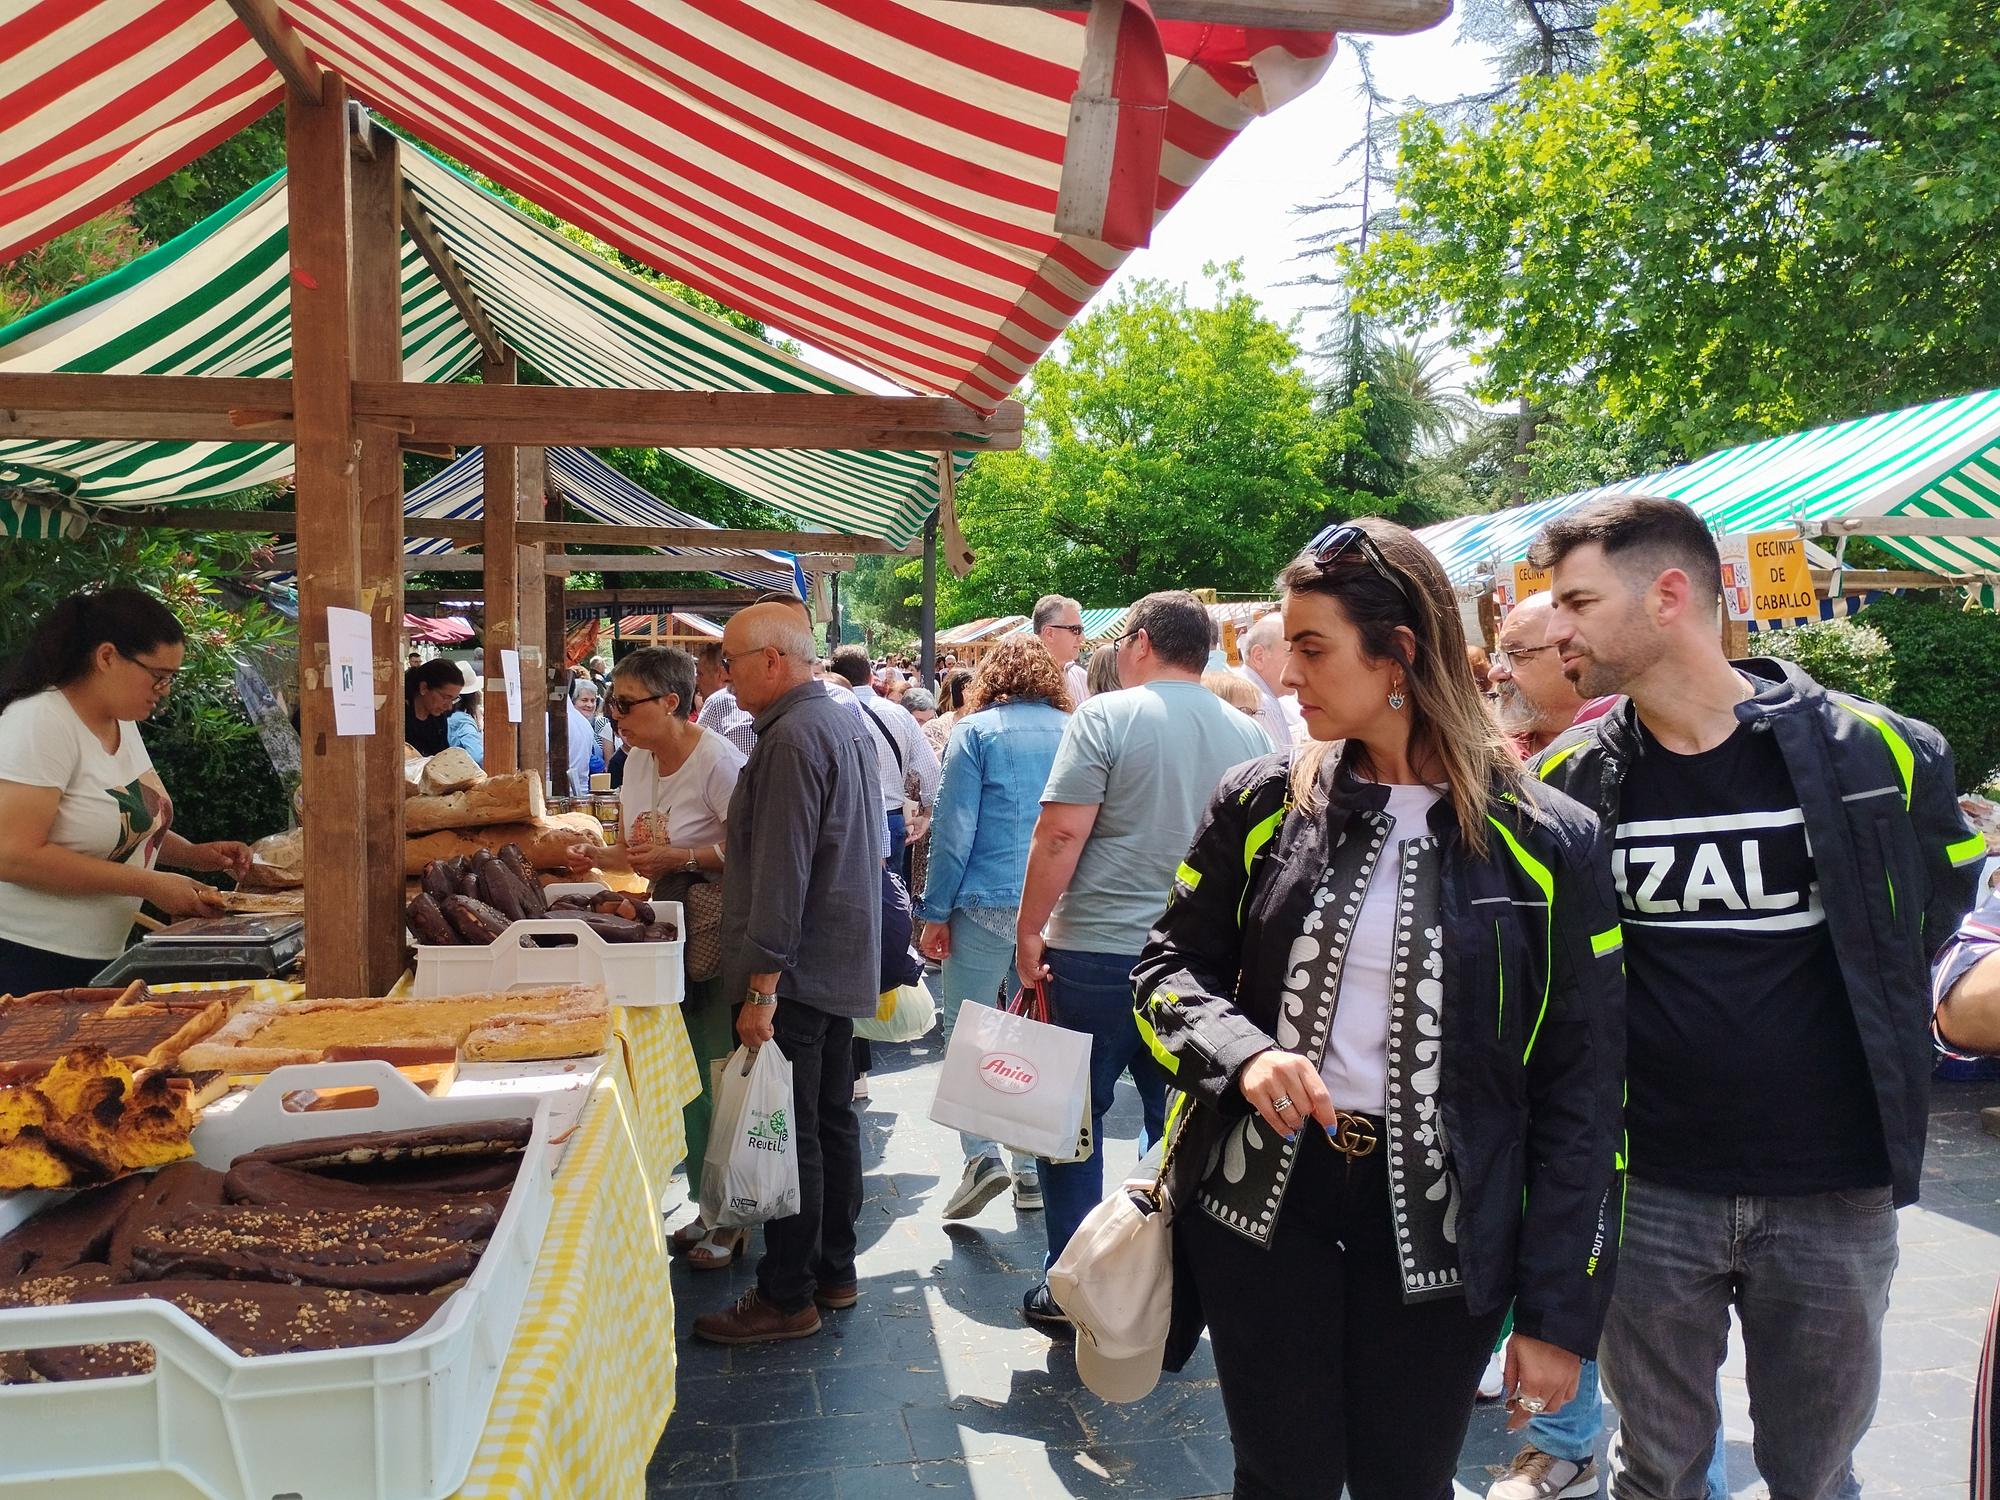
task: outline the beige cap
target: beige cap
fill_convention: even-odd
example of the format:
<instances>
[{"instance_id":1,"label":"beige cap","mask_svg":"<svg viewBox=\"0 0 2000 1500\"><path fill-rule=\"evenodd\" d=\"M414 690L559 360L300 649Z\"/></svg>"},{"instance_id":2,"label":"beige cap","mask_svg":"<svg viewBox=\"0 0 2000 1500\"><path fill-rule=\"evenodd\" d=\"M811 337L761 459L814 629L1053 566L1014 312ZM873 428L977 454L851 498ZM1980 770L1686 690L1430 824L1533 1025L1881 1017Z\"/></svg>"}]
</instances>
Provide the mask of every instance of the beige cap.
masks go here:
<instances>
[{"instance_id":1,"label":"beige cap","mask_svg":"<svg viewBox=\"0 0 2000 1500\"><path fill-rule=\"evenodd\" d=\"M1169 1215L1153 1201L1151 1180L1128 1181L1123 1190L1107 1196L1083 1221L1048 1274L1050 1292L1077 1328L1075 1355L1079 1375L1094 1393L1108 1402L1135 1402L1152 1391L1160 1376L1172 1315L1172 1253Z\"/></svg>"}]
</instances>

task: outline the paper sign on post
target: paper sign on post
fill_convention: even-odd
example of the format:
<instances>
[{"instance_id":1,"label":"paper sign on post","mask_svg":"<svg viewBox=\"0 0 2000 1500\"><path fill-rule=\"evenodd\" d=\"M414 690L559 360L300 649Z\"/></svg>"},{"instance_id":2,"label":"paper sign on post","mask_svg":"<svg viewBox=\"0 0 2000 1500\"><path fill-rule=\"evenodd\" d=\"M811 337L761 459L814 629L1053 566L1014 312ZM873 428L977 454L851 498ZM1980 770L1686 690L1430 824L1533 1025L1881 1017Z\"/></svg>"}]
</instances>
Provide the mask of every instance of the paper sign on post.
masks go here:
<instances>
[{"instance_id":1,"label":"paper sign on post","mask_svg":"<svg viewBox=\"0 0 2000 1500\"><path fill-rule=\"evenodd\" d=\"M371 621L365 612L330 606L327 611L327 628L329 675L333 698L335 734L339 736L369 735L375 733L375 719Z\"/></svg>"},{"instance_id":2,"label":"paper sign on post","mask_svg":"<svg viewBox=\"0 0 2000 1500\"><path fill-rule=\"evenodd\" d=\"M510 722L519 723L523 716L520 653L512 649L501 649L500 654L508 718Z\"/></svg>"},{"instance_id":3,"label":"paper sign on post","mask_svg":"<svg viewBox=\"0 0 2000 1500\"><path fill-rule=\"evenodd\" d=\"M1512 604L1516 604L1535 594L1549 591L1552 586L1550 570L1537 568L1524 561L1518 561L1512 564Z\"/></svg>"},{"instance_id":4,"label":"paper sign on post","mask_svg":"<svg viewBox=\"0 0 2000 1500\"><path fill-rule=\"evenodd\" d=\"M1748 537L1740 534L1719 536L1717 541L1720 557L1723 598L1729 621L1746 622L1752 618Z\"/></svg>"}]
</instances>

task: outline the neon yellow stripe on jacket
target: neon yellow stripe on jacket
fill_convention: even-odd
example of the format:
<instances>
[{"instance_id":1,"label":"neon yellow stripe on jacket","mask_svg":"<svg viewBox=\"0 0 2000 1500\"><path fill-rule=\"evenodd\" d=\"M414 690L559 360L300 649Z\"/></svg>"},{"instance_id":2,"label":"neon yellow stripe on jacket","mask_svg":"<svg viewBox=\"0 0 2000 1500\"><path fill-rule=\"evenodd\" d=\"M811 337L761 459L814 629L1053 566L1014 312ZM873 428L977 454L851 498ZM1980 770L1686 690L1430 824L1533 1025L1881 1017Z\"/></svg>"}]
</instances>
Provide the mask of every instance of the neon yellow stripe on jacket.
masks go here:
<instances>
[{"instance_id":1,"label":"neon yellow stripe on jacket","mask_svg":"<svg viewBox=\"0 0 2000 1500\"><path fill-rule=\"evenodd\" d=\"M1553 968L1553 922L1555 889L1552 873L1546 866L1527 852L1504 825L1489 814L1488 821L1499 834L1517 862L1544 895L1546 924L1545 937L1544 991L1540 1009L1524 1050L1523 1061L1525 1065L1531 1056L1541 1025L1545 1019L1551 992Z\"/></svg>"}]
</instances>

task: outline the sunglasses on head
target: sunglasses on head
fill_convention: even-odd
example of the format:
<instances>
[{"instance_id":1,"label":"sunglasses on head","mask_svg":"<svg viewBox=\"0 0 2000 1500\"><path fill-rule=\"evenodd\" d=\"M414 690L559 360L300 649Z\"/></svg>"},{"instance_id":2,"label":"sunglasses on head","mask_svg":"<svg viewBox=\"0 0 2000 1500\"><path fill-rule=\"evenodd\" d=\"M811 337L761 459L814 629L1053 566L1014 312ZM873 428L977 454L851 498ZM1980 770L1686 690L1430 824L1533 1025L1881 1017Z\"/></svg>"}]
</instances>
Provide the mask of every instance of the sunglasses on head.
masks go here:
<instances>
[{"instance_id":1,"label":"sunglasses on head","mask_svg":"<svg viewBox=\"0 0 2000 1500\"><path fill-rule=\"evenodd\" d=\"M1392 584L1414 611L1417 603L1408 581L1385 557L1371 536L1363 529L1351 523L1335 523L1325 528L1309 541L1304 550L1322 572L1329 572L1345 558L1357 555L1380 576Z\"/></svg>"}]
</instances>

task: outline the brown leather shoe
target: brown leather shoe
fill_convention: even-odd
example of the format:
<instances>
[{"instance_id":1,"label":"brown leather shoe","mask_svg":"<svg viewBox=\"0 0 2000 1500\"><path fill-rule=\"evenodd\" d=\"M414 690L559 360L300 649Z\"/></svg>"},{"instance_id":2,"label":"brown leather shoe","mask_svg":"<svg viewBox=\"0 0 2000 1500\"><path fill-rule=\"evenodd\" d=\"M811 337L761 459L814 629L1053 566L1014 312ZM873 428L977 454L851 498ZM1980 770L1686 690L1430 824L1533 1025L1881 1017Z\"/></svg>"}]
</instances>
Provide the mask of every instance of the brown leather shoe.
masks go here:
<instances>
[{"instance_id":1,"label":"brown leather shoe","mask_svg":"<svg viewBox=\"0 0 2000 1500\"><path fill-rule=\"evenodd\" d=\"M813 1300L820 1308L830 1310L844 1310L852 1308L858 1303L860 1295L858 1284L853 1281L841 1284L819 1284L816 1288Z\"/></svg>"},{"instance_id":2,"label":"brown leather shoe","mask_svg":"<svg viewBox=\"0 0 2000 1500\"><path fill-rule=\"evenodd\" d=\"M804 1338L818 1334L822 1327L818 1308L810 1304L797 1313L785 1314L764 1299L753 1286L730 1309L698 1318L694 1325L695 1336L706 1341L726 1345L741 1345Z\"/></svg>"}]
</instances>

